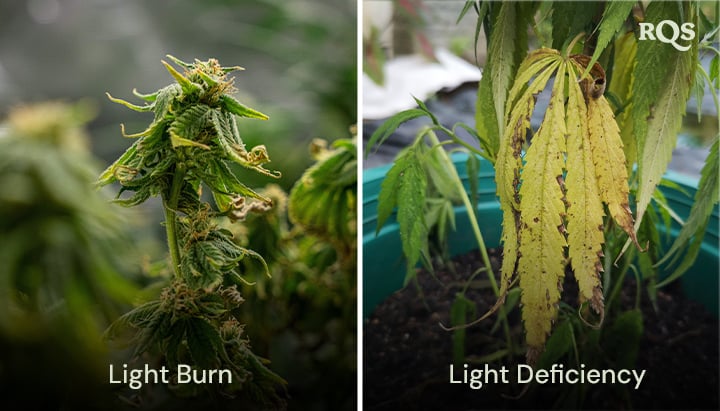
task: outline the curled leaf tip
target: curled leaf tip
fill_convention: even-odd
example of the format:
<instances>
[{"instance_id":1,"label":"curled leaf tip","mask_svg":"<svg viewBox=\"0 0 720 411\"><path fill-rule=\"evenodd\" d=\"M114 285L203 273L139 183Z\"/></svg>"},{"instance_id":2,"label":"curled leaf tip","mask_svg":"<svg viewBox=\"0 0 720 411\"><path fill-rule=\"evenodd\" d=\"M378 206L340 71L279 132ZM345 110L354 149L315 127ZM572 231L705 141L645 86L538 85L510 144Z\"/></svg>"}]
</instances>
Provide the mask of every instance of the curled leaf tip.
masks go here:
<instances>
[{"instance_id":1,"label":"curled leaf tip","mask_svg":"<svg viewBox=\"0 0 720 411\"><path fill-rule=\"evenodd\" d=\"M141 106L133 104L121 99L113 97L109 92L105 93L109 100L115 103L120 104L132 110L139 112L147 112L154 108L150 105Z\"/></svg>"},{"instance_id":2,"label":"curled leaf tip","mask_svg":"<svg viewBox=\"0 0 720 411\"><path fill-rule=\"evenodd\" d=\"M238 66L232 66L230 67L222 67L221 70L226 74L235 71L244 71L245 69L244 67Z\"/></svg>"},{"instance_id":3,"label":"curled leaf tip","mask_svg":"<svg viewBox=\"0 0 720 411\"><path fill-rule=\"evenodd\" d=\"M187 63L169 54L168 54L165 56L176 64L182 67L187 68L191 68L192 64ZM196 61L198 61L197 58Z\"/></svg>"},{"instance_id":4,"label":"curled leaf tip","mask_svg":"<svg viewBox=\"0 0 720 411\"><path fill-rule=\"evenodd\" d=\"M137 133L133 134L127 134L123 123L120 124L121 132L122 136L128 138L136 138L140 137L144 135L144 132Z\"/></svg>"},{"instance_id":5,"label":"curled leaf tip","mask_svg":"<svg viewBox=\"0 0 720 411\"><path fill-rule=\"evenodd\" d=\"M148 102L152 102L156 100L158 94L157 92L148 94L144 94L139 92L136 88L133 88L132 92L135 96L144 100Z\"/></svg>"}]
</instances>

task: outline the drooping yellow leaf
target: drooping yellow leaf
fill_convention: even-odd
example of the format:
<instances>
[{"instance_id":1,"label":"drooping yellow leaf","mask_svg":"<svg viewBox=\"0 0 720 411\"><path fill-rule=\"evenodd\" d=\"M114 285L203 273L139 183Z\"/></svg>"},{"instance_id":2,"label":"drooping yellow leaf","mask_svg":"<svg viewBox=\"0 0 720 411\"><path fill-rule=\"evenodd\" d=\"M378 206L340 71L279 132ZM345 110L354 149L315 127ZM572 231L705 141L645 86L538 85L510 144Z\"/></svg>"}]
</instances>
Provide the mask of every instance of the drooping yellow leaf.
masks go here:
<instances>
[{"instance_id":1,"label":"drooping yellow leaf","mask_svg":"<svg viewBox=\"0 0 720 411\"><path fill-rule=\"evenodd\" d=\"M526 334L528 364L535 364L544 346L557 314L565 268L569 256L580 290L580 300L589 301L592 308L602 316L604 309L600 278L602 250L604 242L603 224L604 210L603 203L607 203L610 214L634 240L633 219L628 206L628 183L622 141L611 107L603 95L605 88L605 72L599 64L592 65L588 78L578 81L578 77L587 67L591 57L582 55L562 56L556 50L542 49L529 54L520 67L507 99L506 123L496 163L497 191L503 213L503 236L504 253L500 299L501 303L514 274L518 277L521 290L522 316ZM555 78L551 98L540 128L534 136L524 156L523 151L537 94L543 90L554 74Z\"/></svg>"},{"instance_id":2,"label":"drooping yellow leaf","mask_svg":"<svg viewBox=\"0 0 720 411\"><path fill-rule=\"evenodd\" d=\"M602 316L604 310L603 297L599 275L602 270L600 259L604 242L603 227L603 207L598 190L595 168L590 148L590 137L587 126L587 110L581 88L576 80L577 74L571 65L570 70L571 74L568 89L567 118L567 151L565 188L568 207L567 214L568 255L578 286L581 301L589 301L594 310Z\"/></svg>"},{"instance_id":3,"label":"drooping yellow leaf","mask_svg":"<svg viewBox=\"0 0 720 411\"><path fill-rule=\"evenodd\" d=\"M503 299L514 274L517 259L519 212L519 201L518 192L522 162L521 154L527 131L530 129L530 118L535 106L535 95L543 90L554 70L561 63L556 54L543 52L544 49L531 53L521 66L518 73L518 78L509 95L509 101L514 103L514 108L508 115L509 120L505 129L496 164L496 181L498 194L503 215L503 227L502 242L504 246L504 256L501 269L502 277L500 295ZM527 82L534 76L537 76L528 87ZM522 87L527 87L521 95Z\"/></svg>"},{"instance_id":4,"label":"drooping yellow leaf","mask_svg":"<svg viewBox=\"0 0 720 411\"><path fill-rule=\"evenodd\" d=\"M516 210L519 205L517 189L519 184L519 170L522 164L521 153L527 132L530 128L530 118L535 107L535 98L545 87L561 60L557 51L549 49L540 49L529 54L520 67L513 86L508 95L507 122L504 132L496 163L496 182L501 203L508 201ZM528 86L528 82L535 76L533 80Z\"/></svg>"},{"instance_id":5,"label":"drooping yellow leaf","mask_svg":"<svg viewBox=\"0 0 720 411\"><path fill-rule=\"evenodd\" d=\"M518 266L517 271L522 291L521 300L523 305L522 316L524 323L528 348L527 358L529 363L534 364L542 351L547 337L551 331L552 323L557 315L557 307L560 297L560 284L564 274L565 260L564 249L566 245L563 221L565 214L564 194L562 184L564 161L566 128L564 102L565 64L561 64L558 70L550 102L543 121L529 148L525 157L526 164L521 174L520 201L520 225L522 232L520 239Z\"/></svg>"},{"instance_id":6,"label":"drooping yellow leaf","mask_svg":"<svg viewBox=\"0 0 720 411\"><path fill-rule=\"evenodd\" d=\"M521 91L521 87L514 86L510 95L511 101L516 101L508 119L496 164L496 181L498 188L498 194L502 204L506 199L516 210L519 203L517 199L517 190L519 182L519 170L522 164L521 153L527 132L530 128L530 118L535 107L535 95L542 91L560 62L558 59L544 68L516 100L515 95ZM518 77L524 76L524 72L519 72Z\"/></svg>"},{"instance_id":7,"label":"drooping yellow leaf","mask_svg":"<svg viewBox=\"0 0 720 411\"><path fill-rule=\"evenodd\" d=\"M620 132L611 109L604 95L597 98L587 98L588 111L587 118L590 140L590 144L599 191L600 197L607 205L610 214L615 221L630 237L637 244L634 226L634 220L629 205L629 193L627 169Z\"/></svg>"},{"instance_id":8,"label":"drooping yellow leaf","mask_svg":"<svg viewBox=\"0 0 720 411\"><path fill-rule=\"evenodd\" d=\"M508 103L505 108L505 118L511 118L511 112L515 109L516 100L522 95L521 93L533 77L537 76L545 71L544 69L551 64L560 62L560 55L557 50L545 48L541 48L529 54L521 64L514 82L508 94ZM544 89L547 80L541 84ZM542 88L537 89L538 82L534 88L536 90L542 90Z\"/></svg>"}]
</instances>

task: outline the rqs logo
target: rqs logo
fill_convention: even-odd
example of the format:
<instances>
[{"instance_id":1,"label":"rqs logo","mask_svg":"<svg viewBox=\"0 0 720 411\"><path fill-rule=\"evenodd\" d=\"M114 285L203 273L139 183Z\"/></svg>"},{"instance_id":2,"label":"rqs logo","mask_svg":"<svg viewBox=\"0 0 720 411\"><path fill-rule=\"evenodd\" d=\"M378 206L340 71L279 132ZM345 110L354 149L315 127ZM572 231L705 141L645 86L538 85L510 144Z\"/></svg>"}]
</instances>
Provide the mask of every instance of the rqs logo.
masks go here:
<instances>
[{"instance_id":1,"label":"rqs logo","mask_svg":"<svg viewBox=\"0 0 720 411\"><path fill-rule=\"evenodd\" d=\"M694 24L688 22L678 26L677 23L671 20L664 20L656 25L652 23L644 22L639 23L640 31L640 35L639 40L658 40L666 44L670 44L676 49L680 51L686 51L690 49L691 45L684 46L678 43L677 40L690 41L694 39L696 35ZM666 27L670 28L671 35L668 37L666 34Z\"/></svg>"}]
</instances>

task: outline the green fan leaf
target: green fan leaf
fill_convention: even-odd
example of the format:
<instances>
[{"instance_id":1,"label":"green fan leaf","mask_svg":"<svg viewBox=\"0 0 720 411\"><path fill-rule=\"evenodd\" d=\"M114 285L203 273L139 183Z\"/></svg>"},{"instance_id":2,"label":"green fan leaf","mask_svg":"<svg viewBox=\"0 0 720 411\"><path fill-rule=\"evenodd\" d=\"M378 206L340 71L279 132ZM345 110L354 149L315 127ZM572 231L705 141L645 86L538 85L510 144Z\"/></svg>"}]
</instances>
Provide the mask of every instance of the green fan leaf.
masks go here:
<instances>
[{"instance_id":1,"label":"green fan leaf","mask_svg":"<svg viewBox=\"0 0 720 411\"><path fill-rule=\"evenodd\" d=\"M638 177L636 230L640 223L654 191L670 161L680 125L685 112L685 103L688 99L693 79L692 72L697 56L697 39L689 51L678 51L671 45L656 41L646 41L638 43L637 62L634 73L633 91L634 99L633 127L638 145ZM681 19L677 4L670 2L651 2L646 11L646 21L655 24L668 19L681 23Z\"/></svg>"},{"instance_id":2,"label":"green fan leaf","mask_svg":"<svg viewBox=\"0 0 720 411\"><path fill-rule=\"evenodd\" d=\"M543 353L538 362L538 369L547 369L552 367L552 365L556 363L573 348L573 335L572 322L568 320L563 320L556 328L548 339L546 346L546 350Z\"/></svg>"},{"instance_id":3,"label":"green fan leaf","mask_svg":"<svg viewBox=\"0 0 720 411\"><path fill-rule=\"evenodd\" d=\"M701 172L701 177L689 216L673 244L659 263L662 264L672 257L675 261L684 247L689 247L678 266L658 287L668 284L681 276L692 264L699 251L713 209L718 203L720 197L719 182L720 169L718 163L718 153L720 149L719 141L717 137L710 150L709 155Z\"/></svg>"},{"instance_id":4,"label":"green fan leaf","mask_svg":"<svg viewBox=\"0 0 720 411\"><path fill-rule=\"evenodd\" d=\"M500 145L501 130L505 124L505 112L506 102L511 83L520 62L524 58L527 51L527 35L524 29L528 23L534 7L531 3L503 2L493 24L489 39L487 63L483 71L483 75L479 85L475 117L478 134L486 139L493 152L489 154L494 157Z\"/></svg>"},{"instance_id":5,"label":"green fan leaf","mask_svg":"<svg viewBox=\"0 0 720 411\"><path fill-rule=\"evenodd\" d=\"M200 131L207 127L209 120L210 107L204 104L196 104L188 108L177 116L170 125L168 130L173 142L173 148L182 145L197 146L209 149L209 147L202 142L196 140L200 134Z\"/></svg>"},{"instance_id":6,"label":"green fan leaf","mask_svg":"<svg viewBox=\"0 0 720 411\"><path fill-rule=\"evenodd\" d=\"M427 247L427 237L428 231L425 221L425 200L427 185L427 178L420 157L419 148L423 145L416 145L411 148L409 157L406 165L399 180L397 197L398 201L397 221L400 227L400 236L404 255L407 259L407 271L406 280L411 277L415 266L420 259L422 253Z\"/></svg>"},{"instance_id":7,"label":"green fan leaf","mask_svg":"<svg viewBox=\"0 0 720 411\"><path fill-rule=\"evenodd\" d=\"M592 26L592 20L599 12L601 8L601 2L595 1L584 1L581 7L578 2L557 2L553 3L552 20L552 33L553 41L552 45L554 49L562 49L567 42L583 31L588 32L587 28Z\"/></svg>"},{"instance_id":8,"label":"green fan leaf","mask_svg":"<svg viewBox=\"0 0 720 411\"><path fill-rule=\"evenodd\" d=\"M186 332L188 347L194 362L199 368L206 369L216 368L219 363L218 357L222 351L224 351L222 339L217 329L205 319L197 317L186 320Z\"/></svg>"},{"instance_id":9,"label":"green fan leaf","mask_svg":"<svg viewBox=\"0 0 720 411\"><path fill-rule=\"evenodd\" d=\"M376 235L378 233L392 213L398 203L398 189L403 178L405 178L405 171L410 165L413 159L414 153L409 150L405 150L397 157L382 183L380 192L378 198Z\"/></svg>"},{"instance_id":10,"label":"green fan leaf","mask_svg":"<svg viewBox=\"0 0 720 411\"><path fill-rule=\"evenodd\" d=\"M587 75L597 60L615 35L623 25L636 3L626 1L610 1L605 3L605 7L599 27L599 36L591 59L583 76ZM627 63L620 61L621 64Z\"/></svg>"},{"instance_id":11,"label":"green fan leaf","mask_svg":"<svg viewBox=\"0 0 720 411\"><path fill-rule=\"evenodd\" d=\"M632 94L633 71L635 66L635 59L637 51L637 42L633 32L629 32L619 37L615 43L614 63L613 74L606 95L616 95L621 99L623 107L622 112L617 115L616 119L620 130L627 166L627 171L630 175L637 160L637 145L635 136L633 132L633 119L634 107L631 100Z\"/></svg>"},{"instance_id":12,"label":"green fan leaf","mask_svg":"<svg viewBox=\"0 0 720 411\"><path fill-rule=\"evenodd\" d=\"M643 333L643 316L641 310L636 309L625 312L618 316L613 324L605 329L602 336L606 353L612 353L613 363L620 367L633 367L636 362L637 355L640 349L640 344Z\"/></svg>"},{"instance_id":13,"label":"green fan leaf","mask_svg":"<svg viewBox=\"0 0 720 411\"><path fill-rule=\"evenodd\" d=\"M365 155L367 156L371 148L383 144L385 140L391 136L400 125L410 120L427 115L427 112L420 109L410 109L396 114L385 121L383 123L372 135L366 144Z\"/></svg>"}]
</instances>

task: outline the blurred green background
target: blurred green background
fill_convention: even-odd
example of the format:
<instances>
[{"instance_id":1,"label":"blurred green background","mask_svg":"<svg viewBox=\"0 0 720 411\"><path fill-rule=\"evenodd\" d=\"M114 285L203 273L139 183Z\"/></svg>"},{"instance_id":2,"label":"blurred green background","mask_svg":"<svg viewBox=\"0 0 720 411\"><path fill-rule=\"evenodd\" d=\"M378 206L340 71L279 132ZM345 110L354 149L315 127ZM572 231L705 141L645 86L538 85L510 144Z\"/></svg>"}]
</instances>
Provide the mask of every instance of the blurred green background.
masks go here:
<instances>
[{"instance_id":1,"label":"blurred green background","mask_svg":"<svg viewBox=\"0 0 720 411\"><path fill-rule=\"evenodd\" d=\"M119 122L125 123L128 132L141 131L149 122L149 115L137 114L107 100L104 93L134 101L131 91L150 92L170 83L172 79L160 63L167 53L184 60L216 58L225 66L239 65L247 70L235 74L239 100L271 116L270 121L239 121L240 133L249 144L266 144L273 161L270 166L283 172L282 186L288 189L311 161L305 148L312 137L334 138L348 136L348 127L356 122L356 4L355 0L241 1L237 0L177 1L109 0L29 0L0 2L0 116L4 117L13 105L44 100L89 98L95 101L100 115L89 125L93 152L108 163L128 147L130 142L120 138Z\"/></svg>"}]
</instances>

